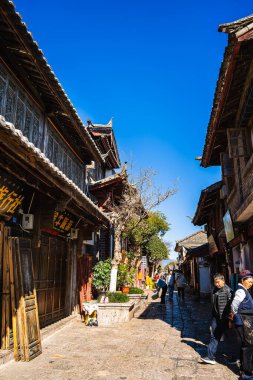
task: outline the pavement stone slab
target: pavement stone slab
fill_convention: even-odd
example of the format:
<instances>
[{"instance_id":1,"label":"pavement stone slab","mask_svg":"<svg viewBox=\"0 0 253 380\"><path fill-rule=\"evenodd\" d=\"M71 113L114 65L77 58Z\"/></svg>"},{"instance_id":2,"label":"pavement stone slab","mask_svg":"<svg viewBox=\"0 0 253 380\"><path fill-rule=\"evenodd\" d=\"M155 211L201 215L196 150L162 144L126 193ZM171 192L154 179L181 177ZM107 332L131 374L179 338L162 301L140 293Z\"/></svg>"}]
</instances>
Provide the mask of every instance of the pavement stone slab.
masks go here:
<instances>
[{"instance_id":1,"label":"pavement stone slab","mask_svg":"<svg viewBox=\"0 0 253 380\"><path fill-rule=\"evenodd\" d=\"M150 302L147 308L138 313L138 318L134 318L131 322L107 327L86 327L80 320L72 319L63 327L43 341L43 353L30 363L12 362L0 366L0 380L59 380L77 380L81 379L96 380L186 380L192 379L197 380L205 379L210 380L231 380L238 379L238 368L225 365L224 357L220 355L218 364L214 366L204 364L200 362L200 354L204 354L210 335L209 330L210 308L207 302L201 302L188 297L184 303L178 303L176 291L174 297L174 302L161 306L158 301Z\"/></svg>"}]
</instances>

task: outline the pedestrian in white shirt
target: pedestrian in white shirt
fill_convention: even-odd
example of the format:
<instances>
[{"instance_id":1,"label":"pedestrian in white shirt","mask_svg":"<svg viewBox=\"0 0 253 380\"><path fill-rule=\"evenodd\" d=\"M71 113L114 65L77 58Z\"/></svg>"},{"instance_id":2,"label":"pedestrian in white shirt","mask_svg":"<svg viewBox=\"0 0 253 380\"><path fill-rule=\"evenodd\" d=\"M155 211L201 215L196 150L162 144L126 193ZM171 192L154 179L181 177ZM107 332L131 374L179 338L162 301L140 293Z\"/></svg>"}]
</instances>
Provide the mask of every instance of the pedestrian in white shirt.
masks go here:
<instances>
[{"instance_id":1,"label":"pedestrian in white shirt","mask_svg":"<svg viewBox=\"0 0 253 380\"><path fill-rule=\"evenodd\" d=\"M253 274L248 270L243 270L240 274L241 283L238 284L238 287L231 305L231 313L230 317L234 322L235 326L238 336L240 344L240 354L241 368L243 372L241 379L253 379L252 372L252 361L253 347L250 355L249 351L244 349L246 345L244 338L243 326L243 322L240 316L240 312L248 310L253 310L253 299L249 291L253 284ZM251 358L248 361L248 355Z\"/></svg>"}]
</instances>

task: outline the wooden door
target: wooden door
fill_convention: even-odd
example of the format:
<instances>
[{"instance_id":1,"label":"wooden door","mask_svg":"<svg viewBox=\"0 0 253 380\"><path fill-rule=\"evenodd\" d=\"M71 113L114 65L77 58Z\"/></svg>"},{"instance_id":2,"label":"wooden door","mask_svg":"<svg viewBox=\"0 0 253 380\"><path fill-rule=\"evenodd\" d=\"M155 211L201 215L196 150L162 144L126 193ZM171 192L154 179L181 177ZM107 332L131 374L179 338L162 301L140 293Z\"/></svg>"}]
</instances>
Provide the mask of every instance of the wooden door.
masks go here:
<instances>
[{"instance_id":1,"label":"wooden door","mask_svg":"<svg viewBox=\"0 0 253 380\"><path fill-rule=\"evenodd\" d=\"M79 291L80 307L82 306L82 302L90 301L92 298L92 280L91 276L92 274L93 260L93 256L85 255L82 256L82 257L78 259L78 275Z\"/></svg>"},{"instance_id":2,"label":"wooden door","mask_svg":"<svg viewBox=\"0 0 253 380\"><path fill-rule=\"evenodd\" d=\"M40 323L41 327L45 326L58 320L65 316L65 305L66 283L66 274L67 254L68 246L65 240L63 239L42 235L40 248L34 250L35 272L35 285L37 292L39 315Z\"/></svg>"},{"instance_id":3,"label":"wooden door","mask_svg":"<svg viewBox=\"0 0 253 380\"><path fill-rule=\"evenodd\" d=\"M15 324L15 328L13 330L14 336L14 347L16 354L15 358L18 359L19 354L18 353L20 349L21 360L29 361L39 355L42 351L41 344L40 331L37 302L35 286L34 287L33 264L32 259L31 240L22 238L9 238L9 243L10 271L11 285L16 284L12 288L12 300L16 302L12 302L12 319ZM16 316L17 318L17 325L16 322Z\"/></svg>"}]
</instances>

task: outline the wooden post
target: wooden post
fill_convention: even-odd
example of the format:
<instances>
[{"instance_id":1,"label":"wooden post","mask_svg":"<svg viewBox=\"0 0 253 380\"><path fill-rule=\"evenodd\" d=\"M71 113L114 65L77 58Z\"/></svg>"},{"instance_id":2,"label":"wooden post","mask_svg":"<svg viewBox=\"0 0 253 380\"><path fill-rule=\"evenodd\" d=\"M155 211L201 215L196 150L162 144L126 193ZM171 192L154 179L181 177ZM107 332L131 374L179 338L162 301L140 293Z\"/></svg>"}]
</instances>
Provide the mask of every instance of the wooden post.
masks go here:
<instances>
[{"instance_id":1,"label":"wooden post","mask_svg":"<svg viewBox=\"0 0 253 380\"><path fill-rule=\"evenodd\" d=\"M13 341L14 345L14 358L17 362L20 358L19 356L18 345L18 338L17 319L17 314L15 298L15 282L14 277L13 258L13 254L16 252L13 252L13 246L16 247L13 244L15 238L9 237L8 240L8 248L9 268L10 286L11 300L12 320Z\"/></svg>"},{"instance_id":2,"label":"wooden post","mask_svg":"<svg viewBox=\"0 0 253 380\"><path fill-rule=\"evenodd\" d=\"M2 317L1 340L1 349L10 349L10 325L11 321L10 314L10 284L9 271L8 248L8 237L10 234L10 227L4 227L3 244L3 285L2 290L3 288L2 299Z\"/></svg>"},{"instance_id":3,"label":"wooden post","mask_svg":"<svg viewBox=\"0 0 253 380\"><path fill-rule=\"evenodd\" d=\"M19 248L19 242L18 238L14 238L13 241L13 247L12 251L13 255L13 267L15 286L15 303L17 319L17 328L18 334L17 336L21 361L26 361L25 357L24 340L23 331L22 314L20 302L21 292L21 284L18 272L18 262L17 251Z\"/></svg>"},{"instance_id":4,"label":"wooden post","mask_svg":"<svg viewBox=\"0 0 253 380\"><path fill-rule=\"evenodd\" d=\"M3 250L4 232L4 222L0 222L0 310L1 320L0 318L1 325L0 323L1 329L0 328L1 334L1 338L2 336L2 323L3 319L2 308L2 286L3 288L2 282L3 278L2 274L3 270ZM3 345L1 344L0 344L1 347Z\"/></svg>"}]
</instances>

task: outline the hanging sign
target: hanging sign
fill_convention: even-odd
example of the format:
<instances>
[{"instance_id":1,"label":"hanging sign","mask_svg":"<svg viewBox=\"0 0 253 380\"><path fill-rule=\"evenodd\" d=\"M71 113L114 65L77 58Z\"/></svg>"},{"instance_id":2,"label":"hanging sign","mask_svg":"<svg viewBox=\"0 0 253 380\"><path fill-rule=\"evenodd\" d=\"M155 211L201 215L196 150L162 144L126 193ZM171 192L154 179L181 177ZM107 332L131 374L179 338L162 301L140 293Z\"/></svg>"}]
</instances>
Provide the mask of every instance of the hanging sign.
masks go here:
<instances>
[{"instance_id":1,"label":"hanging sign","mask_svg":"<svg viewBox=\"0 0 253 380\"><path fill-rule=\"evenodd\" d=\"M229 242L234 239L235 236L234 233L233 225L229 210L225 213L225 214L223 218L224 227L225 231L226 237L227 242Z\"/></svg>"},{"instance_id":2,"label":"hanging sign","mask_svg":"<svg viewBox=\"0 0 253 380\"><path fill-rule=\"evenodd\" d=\"M143 269L147 268L147 257L146 256L142 256L141 269Z\"/></svg>"},{"instance_id":3,"label":"hanging sign","mask_svg":"<svg viewBox=\"0 0 253 380\"><path fill-rule=\"evenodd\" d=\"M54 211L53 228L56 231L60 233L65 235L69 233L71 229L72 228L73 228L76 223L76 219L73 215L66 211Z\"/></svg>"},{"instance_id":4,"label":"hanging sign","mask_svg":"<svg viewBox=\"0 0 253 380\"><path fill-rule=\"evenodd\" d=\"M8 222L18 210L21 206L24 199L24 188L14 180L10 178L1 171L0 172L0 216L3 216Z\"/></svg>"}]
</instances>

